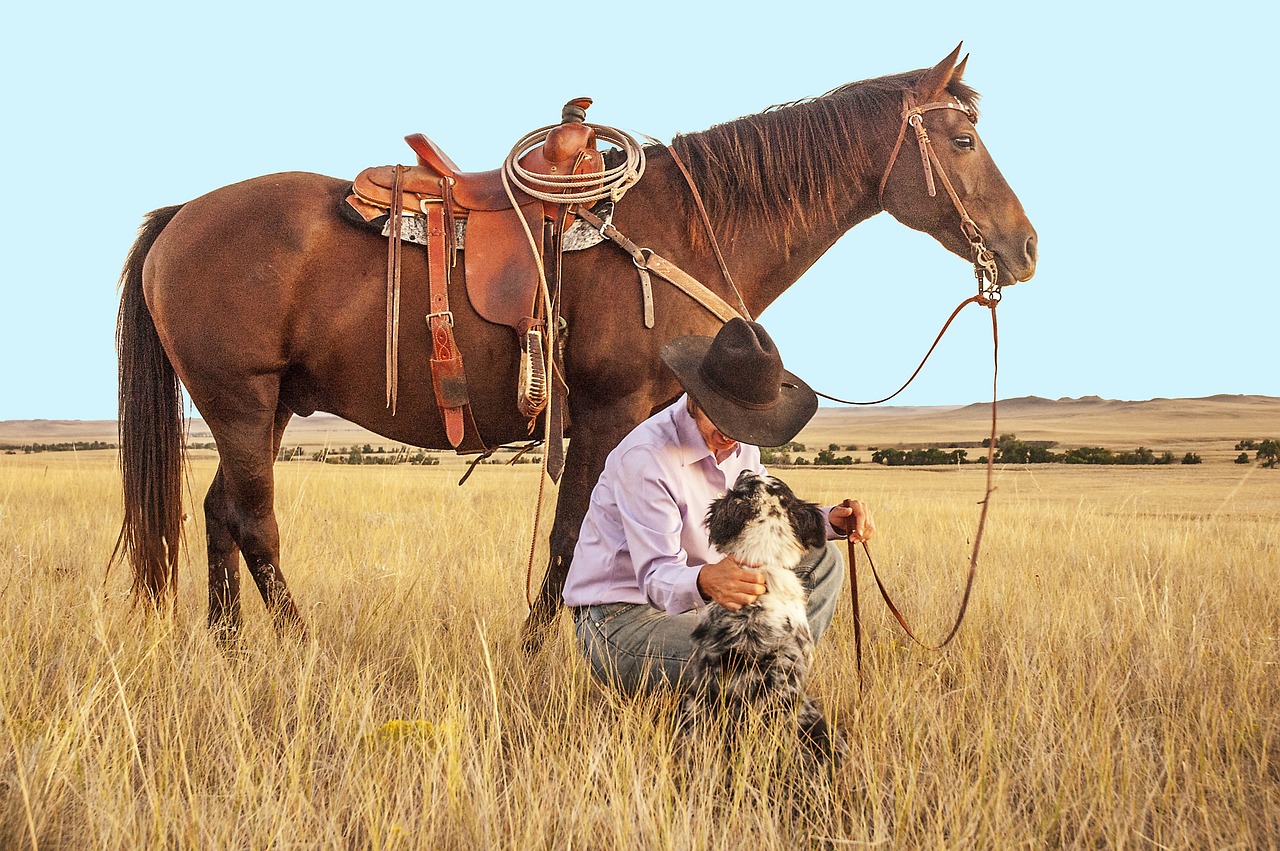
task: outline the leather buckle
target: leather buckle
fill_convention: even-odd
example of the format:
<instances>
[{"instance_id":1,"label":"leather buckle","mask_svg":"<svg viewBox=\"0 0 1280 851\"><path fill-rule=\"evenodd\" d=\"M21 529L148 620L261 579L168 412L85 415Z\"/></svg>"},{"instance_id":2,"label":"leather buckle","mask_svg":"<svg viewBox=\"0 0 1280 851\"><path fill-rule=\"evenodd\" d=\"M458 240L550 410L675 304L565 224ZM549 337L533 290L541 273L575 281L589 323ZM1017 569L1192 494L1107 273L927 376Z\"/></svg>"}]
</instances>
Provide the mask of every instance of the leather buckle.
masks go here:
<instances>
[{"instance_id":1,"label":"leather buckle","mask_svg":"<svg viewBox=\"0 0 1280 851\"><path fill-rule=\"evenodd\" d=\"M433 318L439 317L443 317L447 320L449 327L453 327L454 323L453 315L451 310L444 311L428 313L425 318L429 324Z\"/></svg>"}]
</instances>

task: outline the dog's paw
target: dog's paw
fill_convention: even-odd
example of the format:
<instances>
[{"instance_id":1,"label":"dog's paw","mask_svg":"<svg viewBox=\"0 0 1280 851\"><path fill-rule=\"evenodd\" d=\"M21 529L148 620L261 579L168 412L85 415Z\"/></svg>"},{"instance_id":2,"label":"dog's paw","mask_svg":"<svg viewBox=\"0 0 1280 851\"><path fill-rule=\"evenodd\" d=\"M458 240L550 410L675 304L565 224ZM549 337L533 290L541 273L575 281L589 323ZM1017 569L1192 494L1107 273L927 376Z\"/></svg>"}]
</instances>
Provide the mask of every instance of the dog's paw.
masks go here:
<instances>
[{"instance_id":1,"label":"dog's paw","mask_svg":"<svg viewBox=\"0 0 1280 851\"><path fill-rule=\"evenodd\" d=\"M799 730L801 741L813 755L834 766L838 766L844 762L848 755L848 741L843 731L829 723L816 704L810 703L801 713L799 720Z\"/></svg>"}]
</instances>

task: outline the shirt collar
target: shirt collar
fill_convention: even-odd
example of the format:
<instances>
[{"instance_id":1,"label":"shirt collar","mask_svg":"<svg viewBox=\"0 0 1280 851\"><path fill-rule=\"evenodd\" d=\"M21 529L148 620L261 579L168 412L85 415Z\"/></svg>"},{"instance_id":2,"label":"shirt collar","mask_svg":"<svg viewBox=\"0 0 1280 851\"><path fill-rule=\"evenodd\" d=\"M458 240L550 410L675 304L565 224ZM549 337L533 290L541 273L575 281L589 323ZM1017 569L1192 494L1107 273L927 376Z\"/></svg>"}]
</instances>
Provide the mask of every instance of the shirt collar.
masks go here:
<instances>
[{"instance_id":1,"label":"shirt collar","mask_svg":"<svg viewBox=\"0 0 1280 851\"><path fill-rule=\"evenodd\" d=\"M673 406L673 421L681 452L681 461L684 466L689 466L707 457L716 466L735 458L742 452L742 446L740 442L723 462L718 462L700 433L693 417L689 414L687 404L688 397L685 393Z\"/></svg>"}]
</instances>

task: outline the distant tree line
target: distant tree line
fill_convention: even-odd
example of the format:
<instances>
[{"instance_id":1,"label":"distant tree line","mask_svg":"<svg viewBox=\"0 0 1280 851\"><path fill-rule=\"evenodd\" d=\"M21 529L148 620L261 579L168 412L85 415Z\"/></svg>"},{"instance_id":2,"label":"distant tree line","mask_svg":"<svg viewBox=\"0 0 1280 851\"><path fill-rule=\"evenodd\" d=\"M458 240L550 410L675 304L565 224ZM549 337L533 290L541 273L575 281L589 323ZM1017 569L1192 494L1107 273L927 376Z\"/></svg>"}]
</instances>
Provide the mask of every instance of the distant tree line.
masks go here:
<instances>
[{"instance_id":1,"label":"distant tree line","mask_svg":"<svg viewBox=\"0 0 1280 851\"><path fill-rule=\"evenodd\" d=\"M872 458L873 463L892 466L956 465L966 463L967 451L963 449L955 449L947 451L937 447L929 447L906 450L891 448L881 448L873 451Z\"/></svg>"},{"instance_id":2,"label":"distant tree line","mask_svg":"<svg viewBox=\"0 0 1280 851\"><path fill-rule=\"evenodd\" d=\"M1114 465L1171 465L1175 463L1190 465L1202 463L1201 455L1187 451L1180 459L1169 451L1158 452L1144 447L1118 452L1095 446L1078 447L1060 452L1053 451L1053 443L1038 441L1021 441L1013 434L1003 434L996 440L995 462L1009 464L1035 464L1048 463ZM873 450L872 462L890 466L915 466L975 463L983 459L969 459L964 449L943 450L940 446L907 450L887 448ZM1242 453L1235 459L1238 464L1250 463L1248 449L1255 452L1254 458L1261 466L1273 468L1280 464L1280 440L1242 440L1234 448ZM991 441L985 438L980 445L986 449Z\"/></svg>"},{"instance_id":3,"label":"distant tree line","mask_svg":"<svg viewBox=\"0 0 1280 851\"><path fill-rule=\"evenodd\" d=\"M806 457L792 454L808 451L804 444L792 441L781 447L761 447L761 462L766 465L775 466L843 466L861 463L861 459L854 459L852 455L836 455L840 451L857 452L858 446L830 443L827 448L819 450L812 461Z\"/></svg>"},{"instance_id":4,"label":"distant tree line","mask_svg":"<svg viewBox=\"0 0 1280 851\"><path fill-rule=\"evenodd\" d=\"M792 453L806 452L806 445L793 441L782 446L776 447L760 447L762 464L774 466L790 466L794 464Z\"/></svg>"},{"instance_id":5,"label":"distant tree line","mask_svg":"<svg viewBox=\"0 0 1280 851\"><path fill-rule=\"evenodd\" d=\"M1037 464L1050 463L1112 465L1144 465L1201 464L1200 454L1188 452L1179 459L1170 451L1157 452L1144 447L1117 452L1101 447L1084 446L1055 453L1053 441L1022 441L1014 434L1001 434L996 442L995 461L1004 464ZM389 450L366 443L362 446L340 447L307 454L301 446L281 449L278 460L287 461L301 459L333 464L437 465L441 462L437 456L405 446ZM872 462L887 466L932 466L982 463L986 456L970 459L965 449L934 445L926 447L907 449L869 447ZM839 451L856 452L857 446L832 443L817 452L812 460L799 454L808 451L804 444L793 441L780 447L761 447L761 463L771 466L850 466L862 462L849 454L839 455ZM1280 464L1280 439L1243 439L1236 444L1237 464L1250 464L1249 451L1262 467L1274 468ZM116 449L116 444L93 441L55 444L0 445L0 450L31 452L106 449ZM540 455L519 456L514 463L541 463ZM215 443L189 443L190 449L216 449ZM497 457L487 462L495 464L512 463ZM978 445L985 449L991 441L984 438Z\"/></svg>"},{"instance_id":6,"label":"distant tree line","mask_svg":"<svg viewBox=\"0 0 1280 851\"><path fill-rule=\"evenodd\" d=\"M0 450L12 454L20 452L27 454L46 452L77 451L105 450L116 449L117 444L94 440L96 441L80 441L57 443L34 443L21 445L7 444L0 444Z\"/></svg>"},{"instance_id":7,"label":"distant tree line","mask_svg":"<svg viewBox=\"0 0 1280 851\"><path fill-rule=\"evenodd\" d=\"M1047 447L1034 445L1020 440L1013 434L1003 434L996 441L995 460L1000 463L1028 464L1051 463L1108 465L1172 465L1178 460L1171 451L1158 452L1141 446L1131 451L1115 452L1104 447L1092 446L1078 447L1058 453ZM1183 464L1198 464L1203 461L1197 453L1188 452L1179 461ZM982 442L985 448L989 443L989 439Z\"/></svg>"},{"instance_id":8,"label":"distant tree line","mask_svg":"<svg viewBox=\"0 0 1280 851\"><path fill-rule=\"evenodd\" d=\"M441 463L438 457L408 446L403 446L389 450L382 446L374 447L367 443L363 445L343 446L333 449L328 447L309 453L302 446L282 447L276 459L283 462L300 460L339 465L399 465L403 464L431 466Z\"/></svg>"}]
</instances>

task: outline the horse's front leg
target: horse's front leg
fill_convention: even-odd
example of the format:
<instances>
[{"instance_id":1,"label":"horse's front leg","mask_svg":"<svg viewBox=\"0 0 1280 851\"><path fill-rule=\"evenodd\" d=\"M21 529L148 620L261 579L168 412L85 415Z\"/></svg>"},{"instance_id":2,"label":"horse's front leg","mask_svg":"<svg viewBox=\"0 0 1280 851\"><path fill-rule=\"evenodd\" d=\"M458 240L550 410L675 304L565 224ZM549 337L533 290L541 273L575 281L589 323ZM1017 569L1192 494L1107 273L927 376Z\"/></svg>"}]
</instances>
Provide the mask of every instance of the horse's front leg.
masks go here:
<instances>
[{"instance_id":1,"label":"horse's front leg","mask_svg":"<svg viewBox=\"0 0 1280 851\"><path fill-rule=\"evenodd\" d=\"M598 453L600 457L584 458L576 438L570 445L557 502L555 520L551 531L549 563L539 592L524 625L523 642L525 651L530 654L537 653L541 648L561 606L561 596L589 501L590 493L602 469L608 450Z\"/></svg>"},{"instance_id":2,"label":"horse's front leg","mask_svg":"<svg viewBox=\"0 0 1280 851\"><path fill-rule=\"evenodd\" d=\"M590 411L573 411L573 437L569 444L564 475L561 481L555 519L551 533L549 563L541 588L524 625L523 642L525 651L532 655L540 650L561 606L561 597L592 491L602 471L609 452L649 413L650 406L647 402L633 410L622 407Z\"/></svg>"}]
</instances>

